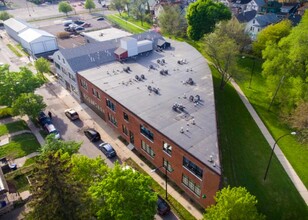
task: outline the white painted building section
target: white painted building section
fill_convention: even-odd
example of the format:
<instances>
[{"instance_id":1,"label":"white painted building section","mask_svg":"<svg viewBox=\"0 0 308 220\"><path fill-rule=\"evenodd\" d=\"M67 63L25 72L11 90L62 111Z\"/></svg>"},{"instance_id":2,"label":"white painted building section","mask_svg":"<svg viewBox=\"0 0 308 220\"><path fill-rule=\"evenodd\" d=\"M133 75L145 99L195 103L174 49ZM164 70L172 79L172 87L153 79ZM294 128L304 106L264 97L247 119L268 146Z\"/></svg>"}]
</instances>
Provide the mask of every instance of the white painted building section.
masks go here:
<instances>
[{"instance_id":1,"label":"white painted building section","mask_svg":"<svg viewBox=\"0 0 308 220\"><path fill-rule=\"evenodd\" d=\"M135 56L138 54L137 39L130 37L126 37L122 39L121 40L121 48L126 49L128 52L128 57Z\"/></svg>"},{"instance_id":2,"label":"white painted building section","mask_svg":"<svg viewBox=\"0 0 308 220\"><path fill-rule=\"evenodd\" d=\"M4 26L6 31L8 35L18 42L19 42L19 38L18 35L27 29L31 27L31 25L23 21L15 19L16 18L11 18L5 21L4 22Z\"/></svg>"},{"instance_id":3,"label":"white painted building section","mask_svg":"<svg viewBox=\"0 0 308 220\"><path fill-rule=\"evenodd\" d=\"M28 53L33 55L47 52L52 51L58 50L58 45L56 39L56 37L51 34L47 32L42 30L29 28L18 35L19 39L20 37L20 42L24 48L28 51Z\"/></svg>"},{"instance_id":4,"label":"white painted building section","mask_svg":"<svg viewBox=\"0 0 308 220\"><path fill-rule=\"evenodd\" d=\"M149 51L153 50L153 42L149 40L141 40L143 41L138 41L137 44L138 50L138 54Z\"/></svg>"},{"instance_id":5,"label":"white painted building section","mask_svg":"<svg viewBox=\"0 0 308 220\"><path fill-rule=\"evenodd\" d=\"M115 39L125 37L131 36L132 34L128 32L115 28L106 28L108 29L96 30L98 31L84 32L83 34L87 42L90 43L97 42L101 42Z\"/></svg>"}]
</instances>

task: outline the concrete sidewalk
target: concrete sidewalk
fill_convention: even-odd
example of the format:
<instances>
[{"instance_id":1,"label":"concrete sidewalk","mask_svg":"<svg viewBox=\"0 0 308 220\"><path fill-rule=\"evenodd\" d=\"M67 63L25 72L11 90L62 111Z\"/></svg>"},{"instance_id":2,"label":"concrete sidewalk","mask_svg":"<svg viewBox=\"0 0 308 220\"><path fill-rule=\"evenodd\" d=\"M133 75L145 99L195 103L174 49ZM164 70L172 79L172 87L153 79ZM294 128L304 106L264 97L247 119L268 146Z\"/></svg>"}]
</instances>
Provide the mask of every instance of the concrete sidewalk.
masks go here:
<instances>
[{"instance_id":1,"label":"concrete sidewalk","mask_svg":"<svg viewBox=\"0 0 308 220\"><path fill-rule=\"evenodd\" d=\"M308 193L307 189L295 171L292 166L284 155L279 146L276 143L276 147L274 151L277 157L288 175L298 191L306 203L307 206L308 204ZM252 106L243 92L234 80L230 81L249 112L258 126L270 146L273 146L275 143L275 139L273 138L261 119L260 118Z\"/></svg>"},{"instance_id":2,"label":"concrete sidewalk","mask_svg":"<svg viewBox=\"0 0 308 220\"><path fill-rule=\"evenodd\" d=\"M96 129L100 134L103 141L111 144L116 150L117 154L121 161L125 161L126 159L131 158L158 183L165 189L165 179L160 177L157 173L151 171L152 169L143 162L137 155L127 148L118 138L119 134L114 131L108 124L88 107L84 104L80 103L70 95L68 91L63 88L54 78L53 76L46 76L50 82L46 85L48 88L53 90L55 95L63 101L68 108L73 108L79 112L79 115L82 121L84 121L85 125ZM187 200L175 190L172 186L168 184L168 194L176 200L194 216L198 220L203 218L203 214L191 204L191 202Z\"/></svg>"}]
</instances>

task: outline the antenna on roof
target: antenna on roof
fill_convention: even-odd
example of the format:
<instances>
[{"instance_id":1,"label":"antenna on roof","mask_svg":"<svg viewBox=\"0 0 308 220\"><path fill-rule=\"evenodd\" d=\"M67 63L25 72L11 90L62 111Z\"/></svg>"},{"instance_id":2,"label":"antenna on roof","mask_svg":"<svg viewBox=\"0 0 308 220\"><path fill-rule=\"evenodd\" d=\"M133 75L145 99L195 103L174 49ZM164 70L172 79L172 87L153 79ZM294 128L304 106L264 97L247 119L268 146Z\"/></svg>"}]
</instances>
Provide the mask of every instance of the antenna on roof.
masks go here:
<instances>
[{"instance_id":1,"label":"antenna on roof","mask_svg":"<svg viewBox=\"0 0 308 220\"><path fill-rule=\"evenodd\" d=\"M184 129L185 128L181 127L180 132L183 133L184 133Z\"/></svg>"}]
</instances>

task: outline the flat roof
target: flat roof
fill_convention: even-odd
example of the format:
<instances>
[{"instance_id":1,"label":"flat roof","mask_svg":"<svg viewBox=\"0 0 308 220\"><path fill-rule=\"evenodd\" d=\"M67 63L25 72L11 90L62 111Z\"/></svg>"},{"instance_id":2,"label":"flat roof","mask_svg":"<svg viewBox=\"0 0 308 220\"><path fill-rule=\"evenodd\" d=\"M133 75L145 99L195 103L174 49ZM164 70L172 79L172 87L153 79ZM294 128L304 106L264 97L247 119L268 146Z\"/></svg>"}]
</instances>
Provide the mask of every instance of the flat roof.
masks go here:
<instances>
[{"instance_id":1,"label":"flat roof","mask_svg":"<svg viewBox=\"0 0 308 220\"><path fill-rule=\"evenodd\" d=\"M168 40L171 42L172 48L161 52L154 51L148 54L140 55L133 59L128 60L122 63L116 61L94 68L79 72L79 74L88 80L141 119L205 164L217 173L221 174L219 156L214 95L212 77L211 72L207 63L203 56L193 47L186 43ZM185 107L183 111L175 111L171 108L175 103L181 104ZM200 95L200 100L197 104L189 100L190 95L194 97ZM148 86L154 87L158 89L159 95L149 91ZM142 73L146 78L141 81L136 79L136 75L141 76ZM164 75L160 74L160 70L168 70L168 74ZM122 70L129 66L131 70L129 73ZM191 85L186 83L191 78L195 83ZM148 69L151 64L155 69ZM213 162L209 161L212 155ZM163 58L166 63L161 63ZM178 61L184 61L180 65ZM159 58L161 64L157 63ZM180 133L182 127L184 132Z\"/></svg>"},{"instance_id":2,"label":"flat roof","mask_svg":"<svg viewBox=\"0 0 308 220\"><path fill-rule=\"evenodd\" d=\"M131 36L132 34L128 32L115 28L106 28L108 29L97 30L99 31L85 32L83 33L85 37L88 37L93 39L99 42L107 41L110 40L124 37Z\"/></svg>"}]
</instances>

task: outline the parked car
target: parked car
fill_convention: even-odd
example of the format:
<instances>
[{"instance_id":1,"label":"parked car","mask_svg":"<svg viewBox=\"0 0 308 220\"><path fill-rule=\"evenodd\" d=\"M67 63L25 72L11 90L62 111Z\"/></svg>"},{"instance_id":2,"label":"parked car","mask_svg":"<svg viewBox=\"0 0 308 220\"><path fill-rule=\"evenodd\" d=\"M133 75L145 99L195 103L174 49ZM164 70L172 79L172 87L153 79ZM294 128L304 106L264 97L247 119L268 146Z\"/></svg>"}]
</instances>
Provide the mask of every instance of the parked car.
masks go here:
<instances>
[{"instance_id":1,"label":"parked car","mask_svg":"<svg viewBox=\"0 0 308 220\"><path fill-rule=\"evenodd\" d=\"M170 211L170 207L169 205L163 198L158 195L157 204L157 213L162 216L168 214Z\"/></svg>"},{"instance_id":2,"label":"parked car","mask_svg":"<svg viewBox=\"0 0 308 220\"><path fill-rule=\"evenodd\" d=\"M78 25L82 25L87 22L84 21L78 20L77 20L73 22L74 24Z\"/></svg>"},{"instance_id":3,"label":"parked car","mask_svg":"<svg viewBox=\"0 0 308 220\"><path fill-rule=\"evenodd\" d=\"M86 129L84 132L85 136L92 142L93 142L97 141L101 139L100 135L96 130L92 129Z\"/></svg>"},{"instance_id":4,"label":"parked car","mask_svg":"<svg viewBox=\"0 0 308 220\"><path fill-rule=\"evenodd\" d=\"M58 132L53 124L45 124L44 127L48 133L49 134L54 134L56 139L60 139L61 136L60 136L59 132Z\"/></svg>"},{"instance_id":5,"label":"parked car","mask_svg":"<svg viewBox=\"0 0 308 220\"><path fill-rule=\"evenodd\" d=\"M70 26L69 25L73 24L73 21L71 20L65 20L67 21L63 21L63 25L66 27Z\"/></svg>"},{"instance_id":6,"label":"parked car","mask_svg":"<svg viewBox=\"0 0 308 220\"><path fill-rule=\"evenodd\" d=\"M116 156L116 152L110 144L106 143L103 143L99 145L99 149L108 157L106 158L111 158Z\"/></svg>"},{"instance_id":7,"label":"parked car","mask_svg":"<svg viewBox=\"0 0 308 220\"><path fill-rule=\"evenodd\" d=\"M73 29L76 31L81 31L85 30L85 28L80 26Z\"/></svg>"},{"instance_id":8,"label":"parked car","mask_svg":"<svg viewBox=\"0 0 308 220\"><path fill-rule=\"evenodd\" d=\"M52 124L51 120L44 112L40 112L38 118L38 120L41 126L43 127L47 124Z\"/></svg>"},{"instance_id":9,"label":"parked car","mask_svg":"<svg viewBox=\"0 0 308 220\"><path fill-rule=\"evenodd\" d=\"M96 20L98 21L102 21L106 19L104 17L100 17Z\"/></svg>"},{"instance_id":10,"label":"parked car","mask_svg":"<svg viewBox=\"0 0 308 220\"><path fill-rule=\"evenodd\" d=\"M79 119L79 116L77 112L73 109L67 109L64 111L66 116L72 121Z\"/></svg>"}]
</instances>

